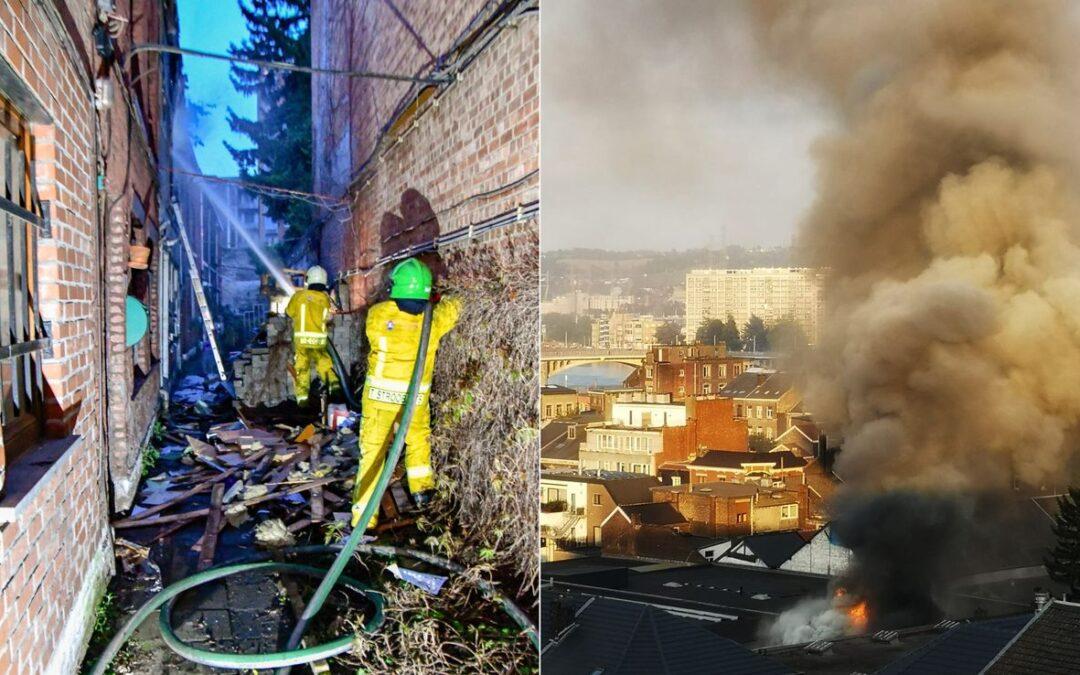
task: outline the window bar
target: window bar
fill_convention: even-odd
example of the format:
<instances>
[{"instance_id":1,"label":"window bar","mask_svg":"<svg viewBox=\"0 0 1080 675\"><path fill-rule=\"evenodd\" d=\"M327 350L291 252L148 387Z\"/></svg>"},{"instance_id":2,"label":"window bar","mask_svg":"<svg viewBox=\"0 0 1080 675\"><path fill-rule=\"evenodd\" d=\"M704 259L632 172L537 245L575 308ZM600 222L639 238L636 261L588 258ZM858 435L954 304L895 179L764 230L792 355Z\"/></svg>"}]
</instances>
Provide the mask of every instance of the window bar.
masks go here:
<instances>
[{"instance_id":1,"label":"window bar","mask_svg":"<svg viewBox=\"0 0 1080 675\"><path fill-rule=\"evenodd\" d=\"M39 298L40 284L38 270L38 237L31 229L32 288L31 304L32 312L31 319L34 325L33 340L39 341L49 340L45 332L40 312ZM43 361L47 353L43 350L34 357L36 389L40 405L44 406Z\"/></svg>"},{"instance_id":2,"label":"window bar","mask_svg":"<svg viewBox=\"0 0 1080 675\"><path fill-rule=\"evenodd\" d=\"M17 273L15 265L15 249L13 216L8 213L5 217L5 232L8 286L7 290L8 324L5 334L8 346L17 344L16 286L18 282ZM11 378L10 389L5 389L5 399L4 403L10 420L18 415L18 393L20 389L18 380L17 363L15 358L5 359L5 365Z\"/></svg>"},{"instance_id":3,"label":"window bar","mask_svg":"<svg viewBox=\"0 0 1080 675\"><path fill-rule=\"evenodd\" d=\"M25 296L26 274L25 245L25 225L21 219L9 215L9 221L12 225L13 237L11 246L13 262L13 325L14 331L13 344L26 343L26 305ZM25 356L15 356L13 364L13 397L18 415L25 409L23 395L25 386Z\"/></svg>"}]
</instances>

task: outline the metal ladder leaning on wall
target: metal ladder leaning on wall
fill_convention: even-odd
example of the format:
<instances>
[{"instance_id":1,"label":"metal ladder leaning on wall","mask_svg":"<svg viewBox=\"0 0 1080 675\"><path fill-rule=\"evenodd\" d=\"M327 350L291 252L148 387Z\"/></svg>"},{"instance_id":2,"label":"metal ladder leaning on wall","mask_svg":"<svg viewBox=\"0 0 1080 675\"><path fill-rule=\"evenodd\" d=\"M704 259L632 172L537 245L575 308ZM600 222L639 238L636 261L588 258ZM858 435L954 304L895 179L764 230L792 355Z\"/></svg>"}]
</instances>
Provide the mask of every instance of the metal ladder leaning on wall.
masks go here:
<instances>
[{"instance_id":1,"label":"metal ladder leaning on wall","mask_svg":"<svg viewBox=\"0 0 1080 675\"><path fill-rule=\"evenodd\" d=\"M192 286L202 319L205 331L212 350L217 370L221 381L227 384L227 377L214 332L214 323L203 288L196 260L188 239L182 217L177 203L173 200L172 208L180 239L188 260L192 281Z\"/></svg>"}]
</instances>

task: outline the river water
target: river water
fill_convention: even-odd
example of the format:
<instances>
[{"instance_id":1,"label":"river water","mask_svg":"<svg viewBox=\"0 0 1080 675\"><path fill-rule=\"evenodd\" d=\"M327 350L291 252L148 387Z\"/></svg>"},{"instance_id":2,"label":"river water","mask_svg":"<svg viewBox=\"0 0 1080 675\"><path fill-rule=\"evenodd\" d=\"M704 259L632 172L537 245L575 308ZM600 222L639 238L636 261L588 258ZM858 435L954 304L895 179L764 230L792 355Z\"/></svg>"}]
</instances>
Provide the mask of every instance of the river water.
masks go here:
<instances>
[{"instance_id":1,"label":"river water","mask_svg":"<svg viewBox=\"0 0 1080 675\"><path fill-rule=\"evenodd\" d=\"M558 372L549 378L548 383L581 390L596 387L613 387L621 385L627 376L633 372L633 368L624 364L612 363L599 363L578 366Z\"/></svg>"}]
</instances>

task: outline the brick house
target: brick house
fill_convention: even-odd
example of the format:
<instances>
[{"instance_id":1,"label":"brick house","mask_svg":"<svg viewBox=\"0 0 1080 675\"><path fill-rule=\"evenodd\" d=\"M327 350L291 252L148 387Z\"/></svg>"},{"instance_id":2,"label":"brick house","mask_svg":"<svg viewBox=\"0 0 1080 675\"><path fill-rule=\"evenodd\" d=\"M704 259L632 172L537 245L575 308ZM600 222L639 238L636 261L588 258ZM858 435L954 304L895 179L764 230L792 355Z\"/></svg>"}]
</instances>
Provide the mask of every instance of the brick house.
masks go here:
<instances>
[{"instance_id":1,"label":"brick house","mask_svg":"<svg viewBox=\"0 0 1080 675\"><path fill-rule=\"evenodd\" d=\"M788 450L801 457L819 457L826 440L824 435L816 424L810 418L803 416L790 416L788 428L776 437L774 450Z\"/></svg>"},{"instance_id":2,"label":"brick house","mask_svg":"<svg viewBox=\"0 0 1080 675\"><path fill-rule=\"evenodd\" d=\"M179 88L179 60L149 52L135 55L123 73L124 55L135 42L175 42L177 22L172 1L142 0L119 4L54 1L0 3L0 144L6 161L0 184L0 246L7 261L0 284L0 356L3 488L0 511L0 673L75 672L93 621L93 610L113 569L110 512L129 507L139 473L141 450L159 405L160 393L177 364L170 331L176 324L177 255L165 244L163 207L172 196L166 166L173 104ZM135 297L146 309L150 331L134 345L125 346L128 297ZM124 19L107 39L95 40L99 5ZM150 250L147 266L131 266L133 245Z\"/></svg>"},{"instance_id":3,"label":"brick house","mask_svg":"<svg viewBox=\"0 0 1080 675\"><path fill-rule=\"evenodd\" d=\"M671 503L689 522L688 531L695 535L712 538L782 530L805 530L808 510L808 492L805 485L797 485L790 489L767 489L748 483L713 482L675 486L662 486L651 489L653 501Z\"/></svg>"},{"instance_id":4,"label":"brick house","mask_svg":"<svg viewBox=\"0 0 1080 675\"><path fill-rule=\"evenodd\" d=\"M558 549L571 549L582 546L599 546L601 542L601 525L614 509L620 505L650 502L649 488L658 485L657 478L606 472L563 473L544 472L541 477L541 512L540 516L542 557L547 560L556 559Z\"/></svg>"},{"instance_id":5,"label":"brick house","mask_svg":"<svg viewBox=\"0 0 1080 675\"><path fill-rule=\"evenodd\" d=\"M579 412L579 398L576 390L552 384L546 384L541 387L541 422L558 418L576 416Z\"/></svg>"},{"instance_id":6,"label":"brick house","mask_svg":"<svg viewBox=\"0 0 1080 675\"><path fill-rule=\"evenodd\" d=\"M674 401L683 401L686 397L715 395L754 363L752 359L728 353L725 345L690 344L654 346L647 351L640 372L643 388L647 394L669 394Z\"/></svg>"},{"instance_id":7,"label":"brick house","mask_svg":"<svg viewBox=\"0 0 1080 675\"><path fill-rule=\"evenodd\" d=\"M686 518L670 504L665 501L618 506L602 523L602 551L605 556L639 558L659 561L704 562L699 550L710 541L692 534L688 531L690 525Z\"/></svg>"},{"instance_id":8,"label":"brick house","mask_svg":"<svg viewBox=\"0 0 1080 675\"><path fill-rule=\"evenodd\" d=\"M686 425L679 427L668 427L663 429L663 438L661 464L686 461L706 449L714 449L732 451L748 451L748 437L746 420L734 418L734 405L730 399L716 398L687 398L686 403Z\"/></svg>"},{"instance_id":9,"label":"brick house","mask_svg":"<svg viewBox=\"0 0 1080 675\"><path fill-rule=\"evenodd\" d=\"M686 461L665 463L661 468L660 475L676 485L684 483L739 482L755 482L762 486L804 484L808 461L788 451L764 453L709 450Z\"/></svg>"},{"instance_id":10,"label":"brick house","mask_svg":"<svg viewBox=\"0 0 1080 675\"><path fill-rule=\"evenodd\" d=\"M733 400L735 418L745 420L750 436L759 436L771 441L786 431L789 424L789 417L801 402L801 396L794 384L794 379L791 375L780 372L755 371L742 373L720 390L719 396Z\"/></svg>"}]
</instances>

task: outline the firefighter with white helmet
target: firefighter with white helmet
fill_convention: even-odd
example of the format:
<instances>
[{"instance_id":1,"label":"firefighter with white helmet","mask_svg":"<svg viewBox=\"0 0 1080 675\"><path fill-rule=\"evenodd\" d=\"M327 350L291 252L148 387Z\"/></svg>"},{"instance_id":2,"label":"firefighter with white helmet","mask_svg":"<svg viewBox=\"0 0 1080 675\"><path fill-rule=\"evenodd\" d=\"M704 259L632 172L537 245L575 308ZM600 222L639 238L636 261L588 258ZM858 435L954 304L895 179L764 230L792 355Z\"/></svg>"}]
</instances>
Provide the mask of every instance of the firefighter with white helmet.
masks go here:
<instances>
[{"instance_id":1,"label":"firefighter with white helmet","mask_svg":"<svg viewBox=\"0 0 1080 675\"><path fill-rule=\"evenodd\" d=\"M314 368L324 387L332 395L340 386L327 350L327 326L332 310L332 304L327 289L327 273L321 266L315 265L308 269L305 280L306 288L298 290L291 297L284 312L292 319L293 329L295 391L297 402L301 407L307 405L311 379L311 369Z\"/></svg>"},{"instance_id":2,"label":"firefighter with white helmet","mask_svg":"<svg viewBox=\"0 0 1080 675\"><path fill-rule=\"evenodd\" d=\"M390 301L379 302L369 309L366 322L366 333L370 347L367 375L363 391L363 408L360 438L361 460L354 491L352 525L356 526L382 472L394 427L401 417L420 341L425 305L432 300L432 273L425 264L413 257L398 264L391 273ZM435 481L431 463L429 394L436 355L441 338L455 326L460 312L460 302L453 297L438 301L436 296L426 358L411 422L406 432L404 458L408 486L418 506L425 507L434 493ZM377 518L374 514L366 527L375 527Z\"/></svg>"}]
</instances>

